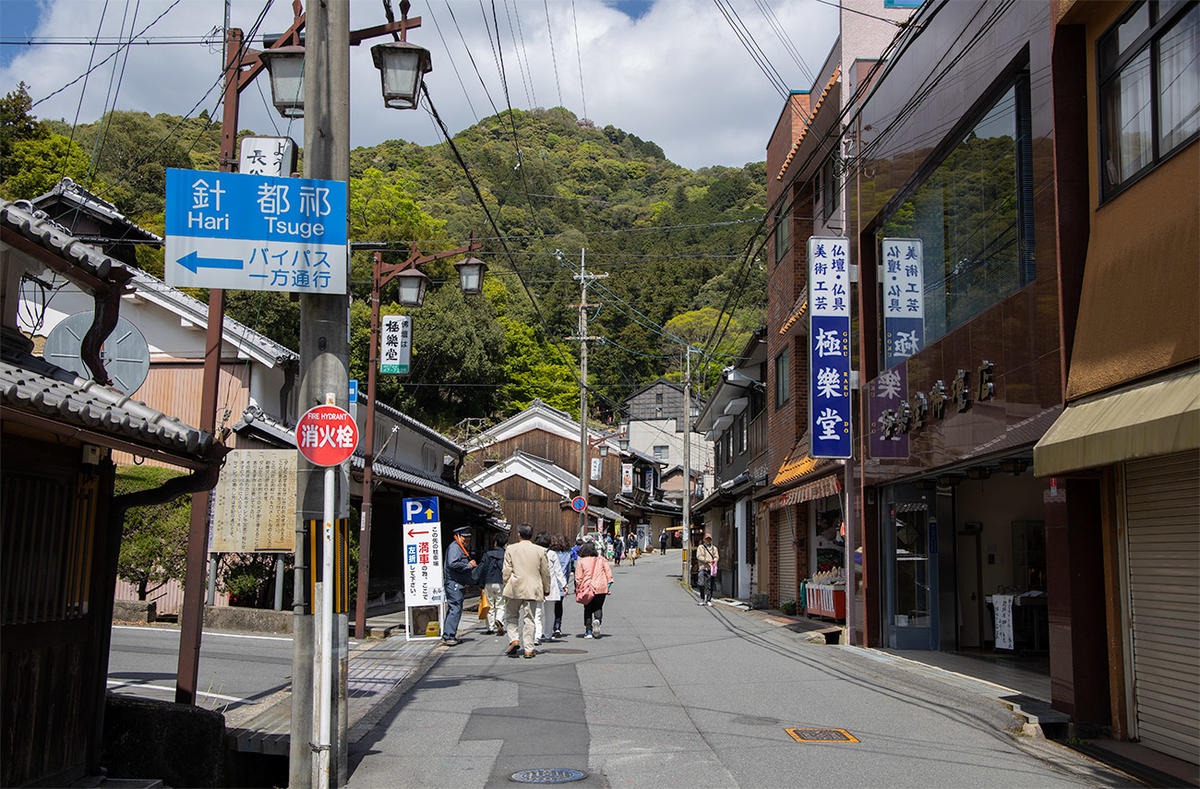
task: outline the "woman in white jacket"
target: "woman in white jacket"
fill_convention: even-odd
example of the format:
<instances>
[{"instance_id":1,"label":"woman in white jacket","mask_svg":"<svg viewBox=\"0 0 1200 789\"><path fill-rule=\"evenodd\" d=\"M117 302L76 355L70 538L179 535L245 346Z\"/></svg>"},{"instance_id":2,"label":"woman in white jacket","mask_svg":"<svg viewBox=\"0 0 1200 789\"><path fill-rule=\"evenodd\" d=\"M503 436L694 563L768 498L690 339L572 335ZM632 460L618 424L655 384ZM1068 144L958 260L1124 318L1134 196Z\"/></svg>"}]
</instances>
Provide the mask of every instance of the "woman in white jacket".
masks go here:
<instances>
[{"instance_id":1,"label":"woman in white jacket","mask_svg":"<svg viewBox=\"0 0 1200 789\"><path fill-rule=\"evenodd\" d=\"M542 643L547 640L544 629L544 623L547 617L545 609L547 603L557 603L561 611L561 602L566 586L566 579L555 551L551 550L551 539L547 532L539 532L534 539L534 543L546 550L550 573L550 591L541 604L535 607L535 643Z\"/></svg>"}]
</instances>

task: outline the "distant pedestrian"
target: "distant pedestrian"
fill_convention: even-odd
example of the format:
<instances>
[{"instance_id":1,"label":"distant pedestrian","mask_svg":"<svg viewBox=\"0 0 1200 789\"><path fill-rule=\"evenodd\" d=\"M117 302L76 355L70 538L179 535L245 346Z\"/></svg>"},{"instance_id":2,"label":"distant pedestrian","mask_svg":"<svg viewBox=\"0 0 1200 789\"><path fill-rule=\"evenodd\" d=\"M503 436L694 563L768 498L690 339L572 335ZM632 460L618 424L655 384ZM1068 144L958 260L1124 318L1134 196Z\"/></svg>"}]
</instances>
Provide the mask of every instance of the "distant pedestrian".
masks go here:
<instances>
[{"instance_id":1,"label":"distant pedestrian","mask_svg":"<svg viewBox=\"0 0 1200 789\"><path fill-rule=\"evenodd\" d=\"M630 559L631 564L636 564L636 559L638 555L638 538L636 534L632 532L627 535L626 548L627 554Z\"/></svg>"},{"instance_id":2,"label":"distant pedestrian","mask_svg":"<svg viewBox=\"0 0 1200 789\"><path fill-rule=\"evenodd\" d=\"M660 539L659 537L660 547L660 551L664 556L667 552L668 536L668 531L664 528L660 533Z\"/></svg>"},{"instance_id":3,"label":"distant pedestrian","mask_svg":"<svg viewBox=\"0 0 1200 789\"><path fill-rule=\"evenodd\" d=\"M453 538L447 548L445 556L445 591L447 607L441 638L446 645L451 646L458 644L457 631L461 619L463 603L466 587L472 583L472 571L477 564L469 555L468 544L471 531L470 526L461 526L453 530Z\"/></svg>"},{"instance_id":4,"label":"distant pedestrian","mask_svg":"<svg viewBox=\"0 0 1200 789\"><path fill-rule=\"evenodd\" d=\"M498 533L492 537L492 546L483 556L476 570L477 581L483 588L488 600L489 606L487 616L487 634L504 634L505 600L503 594L503 568L506 538L504 534Z\"/></svg>"},{"instance_id":5,"label":"distant pedestrian","mask_svg":"<svg viewBox=\"0 0 1200 789\"><path fill-rule=\"evenodd\" d=\"M535 618L534 609L550 591L550 572L546 550L532 543L533 527L528 523L521 523L518 527L519 542L506 548L503 567L504 593L506 600L506 613L505 618L512 640L506 653L515 656L524 648L524 658L531 659L535 656Z\"/></svg>"},{"instance_id":6,"label":"distant pedestrian","mask_svg":"<svg viewBox=\"0 0 1200 789\"><path fill-rule=\"evenodd\" d=\"M612 554L614 558L614 564L619 567L624 556L625 552L625 540L619 534L612 544Z\"/></svg>"},{"instance_id":7,"label":"distant pedestrian","mask_svg":"<svg viewBox=\"0 0 1200 789\"><path fill-rule=\"evenodd\" d=\"M585 638L591 639L599 636L604 604L613 582L611 569L604 557L598 555L594 546L588 543L580 548L580 557L576 566L576 600L584 604Z\"/></svg>"},{"instance_id":8,"label":"distant pedestrian","mask_svg":"<svg viewBox=\"0 0 1200 789\"><path fill-rule=\"evenodd\" d=\"M548 552L548 560L550 567L551 589L542 605L542 614L540 620L539 641L548 640L551 636L546 634L551 633L556 638L561 637L561 625L564 595L567 587L566 565L570 563L570 552L566 550L567 544L565 537L557 534L550 538ZM547 611L547 604L553 603L551 611Z\"/></svg>"},{"instance_id":9,"label":"distant pedestrian","mask_svg":"<svg viewBox=\"0 0 1200 789\"><path fill-rule=\"evenodd\" d=\"M697 560L699 565L698 578L700 585L700 599L697 604L712 606L711 600L713 591L719 576L719 571L718 567L719 555L718 549L712 544L712 535L706 534L696 552Z\"/></svg>"}]
</instances>

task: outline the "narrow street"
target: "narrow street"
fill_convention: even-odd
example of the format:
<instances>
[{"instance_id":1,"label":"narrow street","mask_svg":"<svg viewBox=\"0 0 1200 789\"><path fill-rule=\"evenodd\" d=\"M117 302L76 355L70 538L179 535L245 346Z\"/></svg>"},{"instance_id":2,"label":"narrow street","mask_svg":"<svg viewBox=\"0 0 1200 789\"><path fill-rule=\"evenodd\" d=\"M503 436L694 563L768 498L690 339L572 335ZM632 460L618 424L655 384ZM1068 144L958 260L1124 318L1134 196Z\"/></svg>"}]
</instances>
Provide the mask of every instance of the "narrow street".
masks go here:
<instances>
[{"instance_id":1,"label":"narrow street","mask_svg":"<svg viewBox=\"0 0 1200 789\"><path fill-rule=\"evenodd\" d=\"M680 554L675 550L666 557L644 556L635 567L614 568L615 581L598 640L583 639L582 608L570 600L565 605L562 641L548 643L533 661L503 655L508 639L486 635L472 612L465 613L460 645L442 651L434 664L372 731L351 746L351 786L469 787L510 785L509 775L531 769L574 769L589 773L579 786L646 787L904 786L925 787L1043 787L1135 785L1062 746L1011 735L1019 721L1002 704L972 691L905 672L890 672L885 662L868 659L861 650L810 644L759 614L724 606L700 607L679 582ZM842 729L859 742L798 742L785 729Z\"/></svg>"}]
</instances>

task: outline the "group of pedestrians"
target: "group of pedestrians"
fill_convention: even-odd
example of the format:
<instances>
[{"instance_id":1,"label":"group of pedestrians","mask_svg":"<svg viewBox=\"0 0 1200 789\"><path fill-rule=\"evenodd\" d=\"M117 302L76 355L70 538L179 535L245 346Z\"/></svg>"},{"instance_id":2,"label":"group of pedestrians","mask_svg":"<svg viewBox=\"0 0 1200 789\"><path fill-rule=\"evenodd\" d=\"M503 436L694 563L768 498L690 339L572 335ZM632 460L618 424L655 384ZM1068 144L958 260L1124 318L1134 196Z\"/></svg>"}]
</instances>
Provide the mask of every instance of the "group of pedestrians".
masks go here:
<instances>
[{"instance_id":1,"label":"group of pedestrians","mask_svg":"<svg viewBox=\"0 0 1200 789\"><path fill-rule=\"evenodd\" d=\"M445 569L445 587L447 610L443 625L442 641L451 646L459 643L457 634L466 586L473 584L481 587L488 601L486 634L506 635L510 640L506 654L531 659L536 655L536 645L562 636L563 605L573 578L576 601L584 606L584 638L599 638L604 605L613 584L612 570L604 555L608 546L599 545L592 539L578 540L573 548L564 536L540 532L535 537L531 523L522 523L517 527L518 541L507 545L504 535L497 534L478 563L470 557L466 542L470 527L458 527L446 552ZM616 541L625 552L625 538L618 537Z\"/></svg>"}]
</instances>

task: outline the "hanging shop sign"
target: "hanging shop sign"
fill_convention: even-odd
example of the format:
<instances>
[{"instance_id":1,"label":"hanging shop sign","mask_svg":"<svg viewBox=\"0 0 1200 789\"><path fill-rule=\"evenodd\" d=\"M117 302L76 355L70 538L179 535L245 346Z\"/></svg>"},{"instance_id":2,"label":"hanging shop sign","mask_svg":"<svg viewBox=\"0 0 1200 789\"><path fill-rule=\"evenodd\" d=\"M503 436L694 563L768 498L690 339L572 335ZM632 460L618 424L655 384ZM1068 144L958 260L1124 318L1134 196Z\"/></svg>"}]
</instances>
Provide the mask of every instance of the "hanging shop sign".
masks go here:
<instances>
[{"instance_id":1,"label":"hanging shop sign","mask_svg":"<svg viewBox=\"0 0 1200 789\"><path fill-rule=\"evenodd\" d=\"M923 248L921 239L895 238L884 238L882 244L883 271L881 278L883 289L885 366L892 367L918 352L924 347L923 254Z\"/></svg>"},{"instance_id":2,"label":"hanging shop sign","mask_svg":"<svg viewBox=\"0 0 1200 789\"><path fill-rule=\"evenodd\" d=\"M850 283L847 238L811 237L808 242L809 325L809 431L811 438L810 455L815 458L848 458L852 456L850 376Z\"/></svg>"},{"instance_id":3,"label":"hanging shop sign","mask_svg":"<svg viewBox=\"0 0 1200 789\"><path fill-rule=\"evenodd\" d=\"M243 174L272 176L287 178L297 169L297 147L295 141L288 137L244 137L240 144L239 172Z\"/></svg>"},{"instance_id":4,"label":"hanging shop sign","mask_svg":"<svg viewBox=\"0 0 1200 789\"><path fill-rule=\"evenodd\" d=\"M623 463L621 467L622 471L621 482L622 488L621 493L633 493L633 464L629 463Z\"/></svg>"},{"instance_id":5,"label":"hanging shop sign","mask_svg":"<svg viewBox=\"0 0 1200 789\"><path fill-rule=\"evenodd\" d=\"M406 374L410 372L411 360L411 317L401 315L383 315L381 321L380 350L379 354L381 374Z\"/></svg>"}]
</instances>

